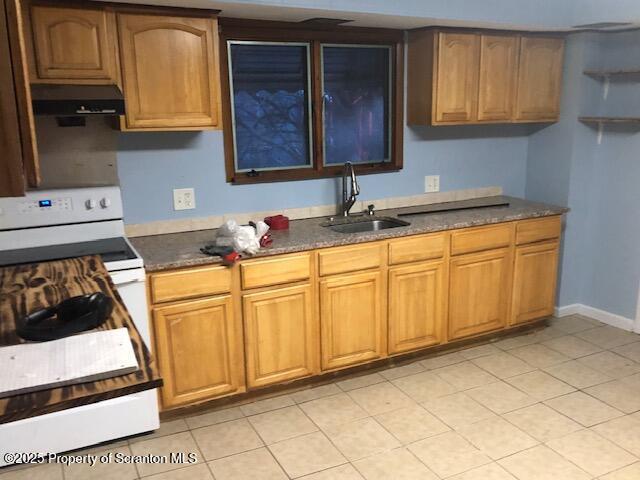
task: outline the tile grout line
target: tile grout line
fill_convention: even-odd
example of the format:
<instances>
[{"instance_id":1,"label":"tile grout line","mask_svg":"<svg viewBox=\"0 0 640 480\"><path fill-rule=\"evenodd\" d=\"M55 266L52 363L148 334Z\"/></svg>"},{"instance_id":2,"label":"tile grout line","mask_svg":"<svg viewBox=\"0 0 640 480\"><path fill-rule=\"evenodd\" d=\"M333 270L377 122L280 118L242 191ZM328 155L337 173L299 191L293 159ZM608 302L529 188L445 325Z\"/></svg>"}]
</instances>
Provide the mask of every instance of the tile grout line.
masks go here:
<instances>
[{"instance_id":1,"label":"tile grout line","mask_svg":"<svg viewBox=\"0 0 640 480\"><path fill-rule=\"evenodd\" d=\"M262 442L263 446L259 448L264 448L273 459L280 468L287 478L291 479L292 478L271 450L265 439L263 438L255 427L248 418L247 421L251 428ZM301 411L303 410L296 406L294 401L294 405ZM265 413L271 413L269 412L262 412ZM289 408L288 406L284 408Z\"/></svg>"}]
</instances>

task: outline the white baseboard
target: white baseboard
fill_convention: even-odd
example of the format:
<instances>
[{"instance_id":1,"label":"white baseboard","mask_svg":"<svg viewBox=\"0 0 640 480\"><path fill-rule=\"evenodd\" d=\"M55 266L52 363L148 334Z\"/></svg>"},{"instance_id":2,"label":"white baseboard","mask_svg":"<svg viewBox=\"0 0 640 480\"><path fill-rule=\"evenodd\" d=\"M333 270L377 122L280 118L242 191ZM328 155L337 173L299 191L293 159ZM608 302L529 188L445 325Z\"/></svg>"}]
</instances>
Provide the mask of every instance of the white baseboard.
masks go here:
<instances>
[{"instance_id":1,"label":"white baseboard","mask_svg":"<svg viewBox=\"0 0 640 480\"><path fill-rule=\"evenodd\" d=\"M572 304L555 308L555 316L560 317L577 314L592 318L606 324L629 331L634 331L635 322L631 319L609 312L586 305L582 304Z\"/></svg>"}]
</instances>

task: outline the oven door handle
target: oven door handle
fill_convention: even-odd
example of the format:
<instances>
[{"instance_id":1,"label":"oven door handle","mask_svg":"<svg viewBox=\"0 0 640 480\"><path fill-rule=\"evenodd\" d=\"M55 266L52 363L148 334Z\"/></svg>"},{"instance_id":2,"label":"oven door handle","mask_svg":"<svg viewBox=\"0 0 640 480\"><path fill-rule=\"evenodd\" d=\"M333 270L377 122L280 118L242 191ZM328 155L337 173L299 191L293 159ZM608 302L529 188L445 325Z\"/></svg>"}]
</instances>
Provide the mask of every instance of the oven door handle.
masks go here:
<instances>
[{"instance_id":1,"label":"oven door handle","mask_svg":"<svg viewBox=\"0 0 640 480\"><path fill-rule=\"evenodd\" d=\"M145 273L144 269L132 269L130 270L126 270L114 272L111 272L110 275L115 286L117 287L126 284L130 283L143 282L145 281Z\"/></svg>"}]
</instances>

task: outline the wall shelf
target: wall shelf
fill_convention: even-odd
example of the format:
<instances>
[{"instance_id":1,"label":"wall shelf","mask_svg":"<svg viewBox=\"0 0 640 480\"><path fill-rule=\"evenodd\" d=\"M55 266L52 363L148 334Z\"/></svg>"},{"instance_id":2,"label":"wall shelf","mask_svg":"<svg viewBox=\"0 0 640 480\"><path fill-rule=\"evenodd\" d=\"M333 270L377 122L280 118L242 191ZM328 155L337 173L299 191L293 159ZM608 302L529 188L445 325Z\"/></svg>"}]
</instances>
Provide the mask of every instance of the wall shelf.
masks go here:
<instances>
[{"instance_id":1,"label":"wall shelf","mask_svg":"<svg viewBox=\"0 0 640 480\"><path fill-rule=\"evenodd\" d=\"M602 142L604 125L622 125L640 129L640 117L590 117L584 116L582 117L578 117L578 120L584 123L594 125L598 128L597 143L599 146Z\"/></svg>"},{"instance_id":2,"label":"wall shelf","mask_svg":"<svg viewBox=\"0 0 640 480\"><path fill-rule=\"evenodd\" d=\"M602 79L603 80L615 78L616 79L621 79L640 80L640 68L635 68L633 69L607 70L585 70L583 73L588 76L598 79Z\"/></svg>"},{"instance_id":3,"label":"wall shelf","mask_svg":"<svg viewBox=\"0 0 640 480\"><path fill-rule=\"evenodd\" d=\"M583 117L579 117L579 121L586 123L609 124L637 124L640 128L640 117L589 117L585 116Z\"/></svg>"}]
</instances>

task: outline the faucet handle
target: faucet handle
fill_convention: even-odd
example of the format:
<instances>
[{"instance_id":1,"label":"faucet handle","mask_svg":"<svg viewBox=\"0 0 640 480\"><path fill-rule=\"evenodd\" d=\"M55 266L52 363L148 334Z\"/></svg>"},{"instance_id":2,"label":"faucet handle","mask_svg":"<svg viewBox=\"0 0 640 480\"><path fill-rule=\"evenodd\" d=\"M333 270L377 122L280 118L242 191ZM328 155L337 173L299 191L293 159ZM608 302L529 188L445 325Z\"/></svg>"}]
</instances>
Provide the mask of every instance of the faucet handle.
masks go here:
<instances>
[{"instance_id":1,"label":"faucet handle","mask_svg":"<svg viewBox=\"0 0 640 480\"><path fill-rule=\"evenodd\" d=\"M375 209L375 205L373 204L369 204L367 207L367 211L366 213L370 216L374 215L375 214L374 207Z\"/></svg>"}]
</instances>

